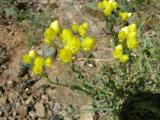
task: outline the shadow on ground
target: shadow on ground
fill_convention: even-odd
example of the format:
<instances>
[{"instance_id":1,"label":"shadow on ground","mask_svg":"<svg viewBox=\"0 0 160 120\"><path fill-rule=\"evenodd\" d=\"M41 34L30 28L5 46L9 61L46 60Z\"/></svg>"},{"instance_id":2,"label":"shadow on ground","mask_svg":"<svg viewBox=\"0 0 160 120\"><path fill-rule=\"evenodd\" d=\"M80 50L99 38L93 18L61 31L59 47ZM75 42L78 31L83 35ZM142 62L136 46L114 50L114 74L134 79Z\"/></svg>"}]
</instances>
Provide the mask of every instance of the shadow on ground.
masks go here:
<instances>
[{"instance_id":1,"label":"shadow on ground","mask_svg":"<svg viewBox=\"0 0 160 120\"><path fill-rule=\"evenodd\" d=\"M121 109L119 117L120 117L120 120L160 120L160 94L158 93L154 93L140 92L142 93L138 93L134 95L128 97L124 102L122 106L122 109Z\"/></svg>"}]
</instances>

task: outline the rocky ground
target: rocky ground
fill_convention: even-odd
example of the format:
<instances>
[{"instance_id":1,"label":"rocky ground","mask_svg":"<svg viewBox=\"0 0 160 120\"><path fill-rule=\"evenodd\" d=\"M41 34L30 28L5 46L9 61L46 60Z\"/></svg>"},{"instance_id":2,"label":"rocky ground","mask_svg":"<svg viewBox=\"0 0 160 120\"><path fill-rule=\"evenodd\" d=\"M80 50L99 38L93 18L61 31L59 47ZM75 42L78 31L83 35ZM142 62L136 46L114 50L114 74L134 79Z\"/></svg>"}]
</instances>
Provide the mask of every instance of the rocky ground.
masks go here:
<instances>
[{"instance_id":1,"label":"rocky ground","mask_svg":"<svg viewBox=\"0 0 160 120\"><path fill-rule=\"evenodd\" d=\"M23 76L18 76L21 71L19 66L19 62L22 55L28 52L29 48L25 42L26 32L31 26L32 28L30 21L24 20L19 23L13 22L15 21L9 18L10 17L3 16L2 23L0 26L0 120L107 120L107 115L104 113L96 113L92 111L84 111L87 109L92 108L92 100L90 96L83 92L73 90L66 86L61 86L55 85L51 83L47 80L43 78L37 78L32 75L30 76L27 74ZM112 38L110 34L105 27L105 22L101 20L103 14L98 11L86 6L85 2L94 1L97 0L32 0L32 2L28 1L28 9L33 9L38 12L37 14L50 8L53 10L51 18L58 18L63 26L68 27L74 21L80 21L78 22L87 21L91 25L90 29L89 34L96 36L97 44L95 52L93 53L95 57L107 60L108 62L112 62ZM56 62L51 70L49 70L49 74L52 80L56 80L56 76L65 83L78 84L81 82L76 79L76 75L72 74L72 72L69 65L64 65ZM99 67L92 72L90 67L86 68L87 74L91 75L99 71L101 67L105 61L99 61L95 63ZM83 67L84 65L83 61L78 63ZM40 34L40 43L43 38ZM157 11L157 18L160 19Z\"/></svg>"},{"instance_id":2,"label":"rocky ground","mask_svg":"<svg viewBox=\"0 0 160 120\"><path fill-rule=\"evenodd\" d=\"M92 108L92 101L91 97L87 95L83 92L73 90L67 87L54 85L45 79L38 79L32 76L25 75L24 77L18 77L20 72L19 62L22 55L26 53L29 49L25 43L26 29L32 27L29 21L25 20L17 24L16 22L9 17L4 14L1 22L3 23L0 27L0 77L0 119L3 120L60 120L75 120L79 119L84 120L93 120L97 115L93 112L87 112L85 108ZM57 1L53 0L46 0L34 1L27 3L28 9L33 9L34 7L36 11L39 12L43 11L50 7L53 8L53 16L49 17L58 18L62 24L66 27L74 21L82 22L87 20L91 25L91 29L90 34L96 36L100 43L105 46L106 41L111 41L111 37L107 37L104 31L105 27L101 25L105 24L100 20L94 12L89 13L90 9L85 7L84 0L61 0ZM57 63L49 72L52 80L55 80L55 76L60 76L59 80L60 79L67 83L72 83L79 84L79 82L75 80L76 78L71 72L70 66ZM110 44L107 44L108 47L98 47L95 53L95 56L110 60L111 52L110 54L111 48ZM97 62L97 64L102 65L103 60L102 62ZM83 62L79 64L83 64Z\"/></svg>"}]
</instances>

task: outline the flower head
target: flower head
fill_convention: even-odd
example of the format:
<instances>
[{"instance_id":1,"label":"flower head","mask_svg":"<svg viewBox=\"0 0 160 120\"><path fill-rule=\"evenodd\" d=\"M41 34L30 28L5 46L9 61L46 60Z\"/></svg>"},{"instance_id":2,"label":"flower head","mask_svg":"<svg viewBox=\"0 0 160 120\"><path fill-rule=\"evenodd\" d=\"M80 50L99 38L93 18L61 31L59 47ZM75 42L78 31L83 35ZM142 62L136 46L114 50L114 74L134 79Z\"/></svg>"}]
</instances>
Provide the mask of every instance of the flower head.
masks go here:
<instances>
[{"instance_id":1,"label":"flower head","mask_svg":"<svg viewBox=\"0 0 160 120\"><path fill-rule=\"evenodd\" d=\"M119 15L122 19L122 21L127 21L132 15L132 13L124 12L120 12Z\"/></svg>"},{"instance_id":2,"label":"flower head","mask_svg":"<svg viewBox=\"0 0 160 120\"><path fill-rule=\"evenodd\" d=\"M32 64L32 58L27 54L23 56L22 59L26 64Z\"/></svg>"},{"instance_id":3,"label":"flower head","mask_svg":"<svg viewBox=\"0 0 160 120\"><path fill-rule=\"evenodd\" d=\"M65 29L62 31L61 38L63 43L66 44L67 44L67 42L71 40L73 36L73 34L70 29Z\"/></svg>"},{"instance_id":4,"label":"flower head","mask_svg":"<svg viewBox=\"0 0 160 120\"><path fill-rule=\"evenodd\" d=\"M53 58L51 57L47 57L45 60L45 66L47 67L51 67L53 64Z\"/></svg>"},{"instance_id":5,"label":"flower head","mask_svg":"<svg viewBox=\"0 0 160 120\"><path fill-rule=\"evenodd\" d=\"M52 30L51 26L49 29L48 27L45 31L44 36L44 40L46 44L50 44L49 45L53 43L56 36L56 32L54 30L53 28Z\"/></svg>"},{"instance_id":6,"label":"flower head","mask_svg":"<svg viewBox=\"0 0 160 120\"><path fill-rule=\"evenodd\" d=\"M43 67L45 63L45 59L43 57L39 56L35 58L34 64L35 66L39 66Z\"/></svg>"},{"instance_id":7,"label":"flower head","mask_svg":"<svg viewBox=\"0 0 160 120\"><path fill-rule=\"evenodd\" d=\"M83 39L81 44L82 48L84 51L88 51L92 50L95 46L96 43L94 39L90 37L87 37Z\"/></svg>"},{"instance_id":8,"label":"flower head","mask_svg":"<svg viewBox=\"0 0 160 120\"><path fill-rule=\"evenodd\" d=\"M121 30L118 34L118 39L120 43L123 43L127 37L126 32L122 31Z\"/></svg>"},{"instance_id":9,"label":"flower head","mask_svg":"<svg viewBox=\"0 0 160 120\"><path fill-rule=\"evenodd\" d=\"M44 70L42 66L34 65L32 69L33 73L36 75L42 75Z\"/></svg>"},{"instance_id":10,"label":"flower head","mask_svg":"<svg viewBox=\"0 0 160 120\"><path fill-rule=\"evenodd\" d=\"M134 38L132 39L128 39L127 42L127 47L131 49L136 49L140 46L139 45L138 39Z\"/></svg>"},{"instance_id":11,"label":"flower head","mask_svg":"<svg viewBox=\"0 0 160 120\"><path fill-rule=\"evenodd\" d=\"M30 50L28 55L32 58L35 58L37 55L38 54L34 51L36 50Z\"/></svg>"},{"instance_id":12,"label":"flower head","mask_svg":"<svg viewBox=\"0 0 160 120\"><path fill-rule=\"evenodd\" d=\"M120 62L125 63L129 61L129 56L127 54L123 54L120 58L120 60L119 58Z\"/></svg>"},{"instance_id":13,"label":"flower head","mask_svg":"<svg viewBox=\"0 0 160 120\"><path fill-rule=\"evenodd\" d=\"M105 8L104 13L106 16L110 16L112 14L113 8L112 4L110 4L108 3Z\"/></svg>"},{"instance_id":14,"label":"flower head","mask_svg":"<svg viewBox=\"0 0 160 120\"><path fill-rule=\"evenodd\" d=\"M103 1L98 3L98 8L102 10L103 10L103 11L106 16L110 16L112 14L113 10L117 9L118 7L118 3L113 0L103 0Z\"/></svg>"},{"instance_id":15,"label":"flower head","mask_svg":"<svg viewBox=\"0 0 160 120\"><path fill-rule=\"evenodd\" d=\"M77 23L73 23L72 26L72 31L77 32L78 32L79 27Z\"/></svg>"},{"instance_id":16,"label":"flower head","mask_svg":"<svg viewBox=\"0 0 160 120\"><path fill-rule=\"evenodd\" d=\"M103 2L98 2L98 8L100 9L104 9L105 6L104 6Z\"/></svg>"},{"instance_id":17,"label":"flower head","mask_svg":"<svg viewBox=\"0 0 160 120\"><path fill-rule=\"evenodd\" d=\"M78 31L79 33L82 37L86 36L86 35L88 31L89 26L87 22L83 22L85 23L82 23L79 27Z\"/></svg>"},{"instance_id":18,"label":"flower head","mask_svg":"<svg viewBox=\"0 0 160 120\"><path fill-rule=\"evenodd\" d=\"M137 39L137 32L131 32L127 35L127 39Z\"/></svg>"},{"instance_id":19,"label":"flower head","mask_svg":"<svg viewBox=\"0 0 160 120\"><path fill-rule=\"evenodd\" d=\"M60 26L58 20L55 20L55 21L51 23L50 28L52 28L54 30L55 34L58 34L60 31Z\"/></svg>"},{"instance_id":20,"label":"flower head","mask_svg":"<svg viewBox=\"0 0 160 120\"><path fill-rule=\"evenodd\" d=\"M65 48L70 50L73 54L75 54L80 51L81 43L79 39L80 38L78 38L74 36L75 37L71 37L73 38L66 44Z\"/></svg>"},{"instance_id":21,"label":"flower head","mask_svg":"<svg viewBox=\"0 0 160 120\"><path fill-rule=\"evenodd\" d=\"M137 32L137 26L134 22L133 24L129 25L129 31L132 32Z\"/></svg>"},{"instance_id":22,"label":"flower head","mask_svg":"<svg viewBox=\"0 0 160 120\"><path fill-rule=\"evenodd\" d=\"M72 53L69 49L64 48L62 49L61 49L59 53L59 57L62 62L67 63L71 62L73 58L73 54Z\"/></svg>"},{"instance_id":23,"label":"flower head","mask_svg":"<svg viewBox=\"0 0 160 120\"><path fill-rule=\"evenodd\" d=\"M113 52L115 59L120 59L120 58L123 54L123 49L122 45L118 45L115 47L114 54Z\"/></svg>"}]
</instances>

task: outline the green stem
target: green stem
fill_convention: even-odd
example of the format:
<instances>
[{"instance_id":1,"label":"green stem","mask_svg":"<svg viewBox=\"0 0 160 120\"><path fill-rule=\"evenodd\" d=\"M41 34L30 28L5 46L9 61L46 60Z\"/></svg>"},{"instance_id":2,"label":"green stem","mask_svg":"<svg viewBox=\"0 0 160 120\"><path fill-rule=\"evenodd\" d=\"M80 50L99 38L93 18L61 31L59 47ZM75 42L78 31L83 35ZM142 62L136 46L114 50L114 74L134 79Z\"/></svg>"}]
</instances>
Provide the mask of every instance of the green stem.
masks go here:
<instances>
[{"instance_id":1,"label":"green stem","mask_svg":"<svg viewBox=\"0 0 160 120\"><path fill-rule=\"evenodd\" d=\"M68 87L74 90L79 90L84 92L89 95L90 95L90 91L86 90L88 89L82 88L82 87L78 85L64 84L58 82L54 82L51 80L50 79L48 76L47 72L46 74L42 75L46 78L47 78L48 81L53 84L60 86Z\"/></svg>"}]
</instances>

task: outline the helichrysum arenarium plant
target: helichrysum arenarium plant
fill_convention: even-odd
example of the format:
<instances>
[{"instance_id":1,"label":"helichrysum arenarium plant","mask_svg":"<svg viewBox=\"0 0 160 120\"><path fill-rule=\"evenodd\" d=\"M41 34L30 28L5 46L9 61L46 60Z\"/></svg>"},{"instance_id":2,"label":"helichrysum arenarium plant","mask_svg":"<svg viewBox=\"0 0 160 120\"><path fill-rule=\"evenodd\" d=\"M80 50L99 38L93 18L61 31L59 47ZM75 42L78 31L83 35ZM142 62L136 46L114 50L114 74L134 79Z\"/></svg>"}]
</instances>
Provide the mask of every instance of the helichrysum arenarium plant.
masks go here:
<instances>
[{"instance_id":1,"label":"helichrysum arenarium plant","mask_svg":"<svg viewBox=\"0 0 160 120\"><path fill-rule=\"evenodd\" d=\"M102 10L103 11L106 18L106 21L109 28L114 37L114 43L115 49L113 53L114 58L118 60L123 63L125 63L129 61L131 54L132 51L136 50L139 46L138 28L136 24L134 23L130 23L128 22L131 17L132 17L132 13L131 12L127 12L121 9L121 7L116 0L104 0L98 3L98 8ZM119 30L118 34L114 29L114 25L119 25L120 30ZM130 25L125 25L126 23ZM122 22L119 22L120 21Z\"/></svg>"},{"instance_id":2,"label":"helichrysum arenarium plant","mask_svg":"<svg viewBox=\"0 0 160 120\"><path fill-rule=\"evenodd\" d=\"M54 63L55 60L59 60L65 63L70 63L76 60L76 55L81 52L88 52L94 49L96 43L93 37L88 36L87 33L89 28L89 24L86 22L83 23L79 25L77 23L73 23L71 27L72 28L62 29L57 19L50 24L50 26L45 30L44 35L44 43L46 47L50 48L54 47L57 51L58 49L58 55L49 54L50 52L52 53L51 49L45 50L44 55L40 55L34 50L30 50L28 54L24 55L22 58L23 62L29 65L30 65L32 70L35 75L41 75L41 77L44 73L46 68L50 68Z\"/></svg>"}]
</instances>

